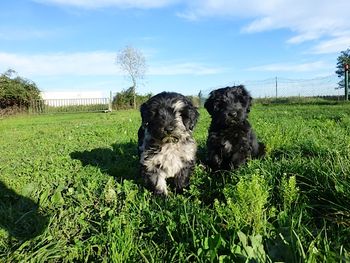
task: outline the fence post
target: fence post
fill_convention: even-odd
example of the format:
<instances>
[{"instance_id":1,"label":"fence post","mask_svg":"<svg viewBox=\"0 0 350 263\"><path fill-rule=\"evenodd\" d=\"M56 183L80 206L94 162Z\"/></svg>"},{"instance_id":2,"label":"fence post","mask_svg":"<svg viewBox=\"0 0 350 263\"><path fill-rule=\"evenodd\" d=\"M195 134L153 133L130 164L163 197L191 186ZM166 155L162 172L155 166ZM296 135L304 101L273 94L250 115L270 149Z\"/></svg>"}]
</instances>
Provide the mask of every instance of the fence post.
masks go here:
<instances>
[{"instance_id":1,"label":"fence post","mask_svg":"<svg viewBox=\"0 0 350 263\"><path fill-rule=\"evenodd\" d=\"M109 104L109 110L108 108L109 112L112 112L112 91L110 91Z\"/></svg>"},{"instance_id":2,"label":"fence post","mask_svg":"<svg viewBox=\"0 0 350 263\"><path fill-rule=\"evenodd\" d=\"M345 70L345 87L344 85L345 89L345 100L348 101L348 97L349 83L349 64L345 64L344 66Z\"/></svg>"}]
</instances>

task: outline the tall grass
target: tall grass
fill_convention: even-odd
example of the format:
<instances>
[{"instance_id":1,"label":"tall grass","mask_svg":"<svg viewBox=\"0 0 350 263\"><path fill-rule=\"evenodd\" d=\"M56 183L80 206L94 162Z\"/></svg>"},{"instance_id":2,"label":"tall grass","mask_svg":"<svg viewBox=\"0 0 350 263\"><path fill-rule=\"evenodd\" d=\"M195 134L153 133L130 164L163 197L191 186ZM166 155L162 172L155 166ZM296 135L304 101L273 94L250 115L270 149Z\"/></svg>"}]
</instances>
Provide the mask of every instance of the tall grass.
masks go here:
<instances>
[{"instance_id":1,"label":"tall grass","mask_svg":"<svg viewBox=\"0 0 350 263\"><path fill-rule=\"evenodd\" d=\"M198 143L198 164L191 179L191 186L182 194L172 194L166 199L154 196L144 188L138 175L137 130L140 123L139 113L131 110L104 114L92 113L86 114L31 116L18 116L0 120L0 261L5 262L233 262L346 262L350 260L350 105L266 105L258 104L253 107L250 118L259 138L267 144L267 156L262 160L253 160L235 171L220 173L212 173L202 164L206 154L205 140L210 119L203 109L194 135Z\"/></svg>"}]
</instances>

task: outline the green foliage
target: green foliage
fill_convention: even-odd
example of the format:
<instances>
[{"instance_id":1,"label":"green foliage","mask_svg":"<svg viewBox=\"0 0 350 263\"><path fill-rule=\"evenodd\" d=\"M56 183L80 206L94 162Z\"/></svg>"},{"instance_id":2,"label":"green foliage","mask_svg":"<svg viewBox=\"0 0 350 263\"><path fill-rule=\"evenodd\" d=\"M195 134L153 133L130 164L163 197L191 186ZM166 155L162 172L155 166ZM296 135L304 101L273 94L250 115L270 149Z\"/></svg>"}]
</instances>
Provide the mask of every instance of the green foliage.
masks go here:
<instances>
[{"instance_id":1,"label":"green foliage","mask_svg":"<svg viewBox=\"0 0 350 263\"><path fill-rule=\"evenodd\" d=\"M198 96L187 96L188 99L192 102L195 107L199 108L201 107L200 102L201 104L200 99Z\"/></svg>"},{"instance_id":2,"label":"green foliage","mask_svg":"<svg viewBox=\"0 0 350 263\"><path fill-rule=\"evenodd\" d=\"M238 234L239 240L238 244L234 244L231 248L232 253L240 258L242 262L267 262L267 256L264 248L263 239L261 235L256 235L246 236L243 232L239 231L238 230L237 236Z\"/></svg>"},{"instance_id":3,"label":"green foliage","mask_svg":"<svg viewBox=\"0 0 350 263\"><path fill-rule=\"evenodd\" d=\"M292 176L288 178L287 177L285 173L282 178L281 184L280 187L280 192L283 202L283 207L284 211L290 211L292 207L292 206L297 200L299 193L299 188L297 187L296 180L296 176Z\"/></svg>"},{"instance_id":4,"label":"green foliage","mask_svg":"<svg viewBox=\"0 0 350 263\"><path fill-rule=\"evenodd\" d=\"M343 96L326 96L304 97L296 96L294 97L285 97L271 98L259 98L255 99L255 104L260 104L268 106L275 105L279 106L279 105L283 104L288 105L312 105L310 104L319 105L336 105L340 103L340 101L344 100Z\"/></svg>"},{"instance_id":5,"label":"green foliage","mask_svg":"<svg viewBox=\"0 0 350 263\"><path fill-rule=\"evenodd\" d=\"M130 88L117 93L113 98L112 104L112 108L117 110L122 109L130 109L139 107L142 103L148 100L152 95L151 93L146 95L140 95L136 94L136 107L134 107L134 89L135 88L131 87Z\"/></svg>"},{"instance_id":6,"label":"green foliage","mask_svg":"<svg viewBox=\"0 0 350 263\"><path fill-rule=\"evenodd\" d=\"M131 87L127 89L117 93L116 94L113 98L112 103L112 107L114 110L127 109L131 109L135 108L134 105L134 89L135 88ZM136 94L136 108L137 108L143 103L153 96L152 93L148 93L150 94L142 95ZM201 106L199 105L200 103L198 97L194 96L187 96L188 99L192 101L195 106L197 107Z\"/></svg>"},{"instance_id":7,"label":"green foliage","mask_svg":"<svg viewBox=\"0 0 350 263\"><path fill-rule=\"evenodd\" d=\"M346 64L350 65L350 48L347 48L349 49L340 52L340 54L337 59L336 71L335 72L339 78L341 78L342 79L338 82L339 88L344 88L345 84L344 85L345 72L344 65Z\"/></svg>"},{"instance_id":8,"label":"green foliage","mask_svg":"<svg viewBox=\"0 0 350 263\"><path fill-rule=\"evenodd\" d=\"M4 109L10 107L23 107L27 109L30 105L31 100L40 99L40 92L35 83L31 81L18 76L16 77L11 77L17 73L12 70L8 70L8 71L0 75L0 109Z\"/></svg>"},{"instance_id":9,"label":"green foliage","mask_svg":"<svg viewBox=\"0 0 350 263\"><path fill-rule=\"evenodd\" d=\"M330 105L284 104L267 105L255 104L251 111L250 120L258 136L267 146L267 156L261 160L252 160L235 171L220 173L211 173L202 164L206 155L205 145L210 117L204 109L200 110L201 115L194 133L199 148L197 165L191 179L190 187L182 194L175 194L171 186L169 198L156 197L143 187L142 180L138 175L137 130L140 124L140 113L134 110L118 111L107 114L92 113L20 116L0 120L0 262L9 262L348 262L350 258L350 103Z\"/></svg>"},{"instance_id":10,"label":"green foliage","mask_svg":"<svg viewBox=\"0 0 350 263\"><path fill-rule=\"evenodd\" d=\"M218 214L227 224L228 229L233 229L237 230L243 229L246 231L250 231L255 234L261 233L264 229L266 217L266 207L269 195L269 188L265 179L257 171L253 175L241 177L236 185L232 186L232 185L225 187L224 192L226 203L221 203L216 199L215 207Z\"/></svg>"}]
</instances>

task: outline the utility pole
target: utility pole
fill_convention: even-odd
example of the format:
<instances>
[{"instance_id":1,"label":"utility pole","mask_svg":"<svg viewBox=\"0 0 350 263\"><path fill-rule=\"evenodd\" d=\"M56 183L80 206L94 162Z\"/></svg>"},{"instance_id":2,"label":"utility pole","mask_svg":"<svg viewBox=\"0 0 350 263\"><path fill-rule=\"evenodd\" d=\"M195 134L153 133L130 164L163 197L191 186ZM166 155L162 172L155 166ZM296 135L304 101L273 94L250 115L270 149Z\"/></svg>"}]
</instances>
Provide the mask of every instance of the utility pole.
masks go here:
<instances>
[{"instance_id":1,"label":"utility pole","mask_svg":"<svg viewBox=\"0 0 350 263\"><path fill-rule=\"evenodd\" d=\"M348 97L349 83L349 64L345 64L344 66L345 70L345 87L344 85L345 89L345 100L348 101Z\"/></svg>"},{"instance_id":2,"label":"utility pole","mask_svg":"<svg viewBox=\"0 0 350 263\"><path fill-rule=\"evenodd\" d=\"M277 75L275 78L275 90L276 100L278 97L278 86Z\"/></svg>"}]
</instances>

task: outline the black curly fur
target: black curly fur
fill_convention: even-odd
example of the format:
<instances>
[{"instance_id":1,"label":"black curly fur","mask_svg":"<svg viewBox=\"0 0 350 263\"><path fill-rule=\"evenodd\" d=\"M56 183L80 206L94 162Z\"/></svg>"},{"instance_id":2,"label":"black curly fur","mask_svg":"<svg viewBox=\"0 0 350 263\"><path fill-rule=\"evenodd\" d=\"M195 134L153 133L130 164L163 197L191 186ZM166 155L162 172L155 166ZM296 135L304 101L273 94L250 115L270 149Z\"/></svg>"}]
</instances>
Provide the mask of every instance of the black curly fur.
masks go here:
<instances>
[{"instance_id":1,"label":"black curly fur","mask_svg":"<svg viewBox=\"0 0 350 263\"><path fill-rule=\"evenodd\" d=\"M265 147L263 143L259 143L247 118L251 107L252 98L243 85L223 88L212 91L209 96L204 105L212 119L208 134L207 145L208 152L207 161L208 165L214 170L228 170L236 168L245 163L251 158L258 158L264 156L265 152Z\"/></svg>"},{"instance_id":2,"label":"black curly fur","mask_svg":"<svg viewBox=\"0 0 350 263\"><path fill-rule=\"evenodd\" d=\"M199 116L197 109L193 106L192 102L184 96L180 94L172 92L162 92L149 99L148 101L141 105L141 110L142 123L138 133L138 149L141 167L140 172L146 183L155 193L167 195L166 178L174 178L177 191L180 191L189 184L189 178L194 168L196 155L196 144L192 136L192 132Z\"/></svg>"}]
</instances>

